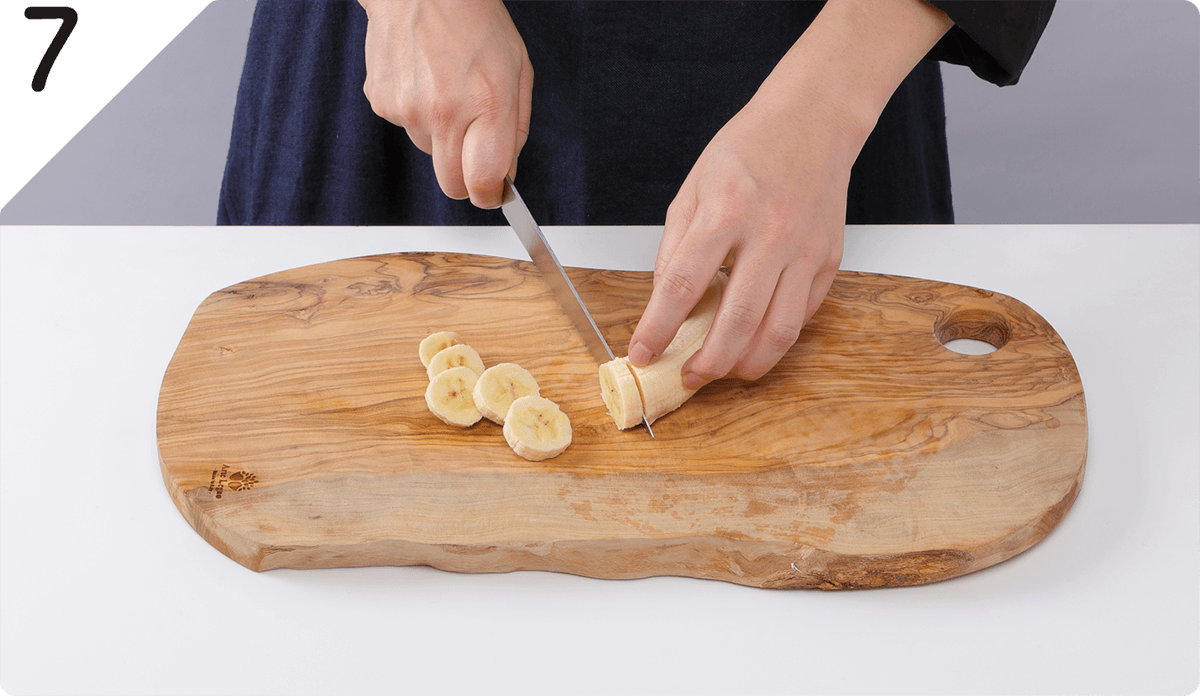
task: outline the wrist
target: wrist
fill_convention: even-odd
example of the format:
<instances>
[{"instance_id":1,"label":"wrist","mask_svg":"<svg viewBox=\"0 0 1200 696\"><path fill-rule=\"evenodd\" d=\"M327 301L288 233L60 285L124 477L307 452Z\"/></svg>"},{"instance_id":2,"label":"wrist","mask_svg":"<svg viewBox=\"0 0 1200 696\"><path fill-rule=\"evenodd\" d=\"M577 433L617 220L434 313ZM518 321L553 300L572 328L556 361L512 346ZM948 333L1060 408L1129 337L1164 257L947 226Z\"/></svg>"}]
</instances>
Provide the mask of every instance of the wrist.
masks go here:
<instances>
[{"instance_id":1,"label":"wrist","mask_svg":"<svg viewBox=\"0 0 1200 696\"><path fill-rule=\"evenodd\" d=\"M943 13L922 0L830 0L765 81L759 92L771 101L784 102L824 117L836 136L859 149L874 128L879 116L900 83L953 24Z\"/></svg>"}]
</instances>

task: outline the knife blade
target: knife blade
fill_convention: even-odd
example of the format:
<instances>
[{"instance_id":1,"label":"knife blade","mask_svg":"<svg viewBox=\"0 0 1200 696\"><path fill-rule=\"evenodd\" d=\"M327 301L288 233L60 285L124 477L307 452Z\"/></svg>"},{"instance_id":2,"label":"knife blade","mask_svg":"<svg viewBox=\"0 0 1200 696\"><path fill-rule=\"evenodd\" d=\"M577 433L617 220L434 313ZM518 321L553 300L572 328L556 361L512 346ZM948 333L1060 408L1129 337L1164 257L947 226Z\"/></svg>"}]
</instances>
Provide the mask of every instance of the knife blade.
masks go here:
<instances>
[{"instance_id":1,"label":"knife blade","mask_svg":"<svg viewBox=\"0 0 1200 696\"><path fill-rule=\"evenodd\" d=\"M557 258L531 213L508 176L506 175L501 207L505 217L525 248L534 264L539 270L550 287L552 294L569 319L598 365L611 361L615 357ZM653 439L654 434L645 415L642 422Z\"/></svg>"}]
</instances>

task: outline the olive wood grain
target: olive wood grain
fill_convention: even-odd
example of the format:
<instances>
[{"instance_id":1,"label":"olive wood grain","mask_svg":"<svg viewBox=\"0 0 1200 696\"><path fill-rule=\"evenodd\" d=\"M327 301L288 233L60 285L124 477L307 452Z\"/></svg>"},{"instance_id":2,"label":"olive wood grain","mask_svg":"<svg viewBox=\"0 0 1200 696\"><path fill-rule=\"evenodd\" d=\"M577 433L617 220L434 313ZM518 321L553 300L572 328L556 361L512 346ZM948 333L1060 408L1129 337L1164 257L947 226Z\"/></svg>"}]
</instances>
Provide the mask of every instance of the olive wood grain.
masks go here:
<instances>
[{"instance_id":1,"label":"olive wood grain","mask_svg":"<svg viewBox=\"0 0 1200 696\"><path fill-rule=\"evenodd\" d=\"M776 369L755 383L719 379L656 424L654 441L641 428L617 431L600 398L596 365L529 262L460 254L399 254L343 260L268 275L212 293L196 311L162 380L157 425L161 469L169 493L186 520L214 547L250 569L424 564L456 572L497 572L534 568L611 579L676 574L771 588L860 588L920 584L955 577L1007 560L1042 539L1060 521L1080 491L1088 433L1082 384L1070 353L1053 328L1027 306L1007 296L962 286L898 277L840 271L826 302ZM557 459L527 462L510 451L498 426L485 420L466 430L445 425L429 412L422 397L428 380L416 349L422 337L439 330L455 330L477 349L486 365L512 361L528 368L573 421L574 443ZM622 355L651 290L650 273L568 269L615 353ZM938 342L962 337L989 341L999 350L979 357L956 354Z\"/></svg>"}]
</instances>

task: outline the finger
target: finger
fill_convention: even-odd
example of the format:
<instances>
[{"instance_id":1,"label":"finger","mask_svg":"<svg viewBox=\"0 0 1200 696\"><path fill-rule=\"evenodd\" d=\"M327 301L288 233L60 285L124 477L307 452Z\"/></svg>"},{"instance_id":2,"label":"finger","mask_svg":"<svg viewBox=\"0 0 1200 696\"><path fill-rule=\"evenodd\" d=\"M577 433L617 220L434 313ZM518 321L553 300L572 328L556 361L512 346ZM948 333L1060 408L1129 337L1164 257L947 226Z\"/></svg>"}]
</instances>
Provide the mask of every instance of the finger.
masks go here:
<instances>
[{"instance_id":1,"label":"finger","mask_svg":"<svg viewBox=\"0 0 1200 696\"><path fill-rule=\"evenodd\" d=\"M516 132L517 115L515 110L501 107L495 112L479 116L467 127L462 146L462 168L464 184L473 204L480 208L497 208L501 203L504 177L512 168L517 137Z\"/></svg>"},{"instance_id":2,"label":"finger","mask_svg":"<svg viewBox=\"0 0 1200 696\"><path fill-rule=\"evenodd\" d=\"M697 209L698 203L695 193L695 188L686 181L669 206L666 214L663 234L656 257L655 272L655 278L669 265L676 249L691 225Z\"/></svg>"},{"instance_id":3,"label":"finger","mask_svg":"<svg viewBox=\"0 0 1200 696\"><path fill-rule=\"evenodd\" d=\"M372 78L373 73L369 72L367 78L364 82L364 93L376 115L395 125L404 129L409 138L418 149L427 154L433 154L432 139L427 131L414 125L412 121L405 117L405 110L400 104L398 98L392 99L390 94L386 92L381 94L377 82ZM371 45L368 41L368 51Z\"/></svg>"},{"instance_id":4,"label":"finger","mask_svg":"<svg viewBox=\"0 0 1200 696\"><path fill-rule=\"evenodd\" d=\"M682 367L685 387L695 389L728 374L746 351L757 333L775 294L781 273L778 260L768 257L745 258L732 270L715 319L701 348Z\"/></svg>"},{"instance_id":5,"label":"finger","mask_svg":"<svg viewBox=\"0 0 1200 696\"><path fill-rule=\"evenodd\" d=\"M792 265L784 269L780 276L769 305L752 341L740 358L733 372L739 379L756 380L771 370L795 343L810 314L808 310L809 300L820 280L810 279L804 267ZM824 296L824 290L818 294Z\"/></svg>"},{"instance_id":6,"label":"finger","mask_svg":"<svg viewBox=\"0 0 1200 696\"><path fill-rule=\"evenodd\" d=\"M405 128L406 132L409 138L418 149L427 154L433 155L433 146L432 139L428 133L416 128Z\"/></svg>"},{"instance_id":7,"label":"finger","mask_svg":"<svg viewBox=\"0 0 1200 696\"><path fill-rule=\"evenodd\" d=\"M692 228L697 228L682 235L672 254L670 262L657 273L649 302L630 341L629 358L637 366L648 364L661 355L673 338L684 320L701 297L718 270L726 249L710 241L712 237L704 232L703 221L698 217L693 220Z\"/></svg>"},{"instance_id":8,"label":"finger","mask_svg":"<svg viewBox=\"0 0 1200 696\"><path fill-rule=\"evenodd\" d=\"M828 293L836 277L837 268L836 266L828 270L820 273L815 277L809 294L804 323L807 324L819 309Z\"/></svg>"},{"instance_id":9,"label":"finger","mask_svg":"<svg viewBox=\"0 0 1200 696\"><path fill-rule=\"evenodd\" d=\"M444 130L442 134L432 140L432 158L435 174L441 188L448 197L457 200L467 199L469 195L463 177L462 157L464 131L452 127Z\"/></svg>"}]
</instances>

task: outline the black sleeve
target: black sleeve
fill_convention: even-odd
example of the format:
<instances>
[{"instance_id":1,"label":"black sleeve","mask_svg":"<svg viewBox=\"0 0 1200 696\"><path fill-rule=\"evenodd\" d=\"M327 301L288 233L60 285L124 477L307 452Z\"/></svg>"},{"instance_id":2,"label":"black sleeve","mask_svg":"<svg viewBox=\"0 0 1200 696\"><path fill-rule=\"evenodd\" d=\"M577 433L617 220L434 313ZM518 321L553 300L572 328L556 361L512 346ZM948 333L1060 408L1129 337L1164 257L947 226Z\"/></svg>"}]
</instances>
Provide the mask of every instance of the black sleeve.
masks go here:
<instances>
[{"instance_id":1,"label":"black sleeve","mask_svg":"<svg viewBox=\"0 0 1200 696\"><path fill-rule=\"evenodd\" d=\"M1054 6L1055 1L1003 0L927 0L930 4L945 12L955 25L930 52L929 58L969 67L979 77L1000 86L1011 85L1017 82L1048 22Z\"/></svg>"}]
</instances>

